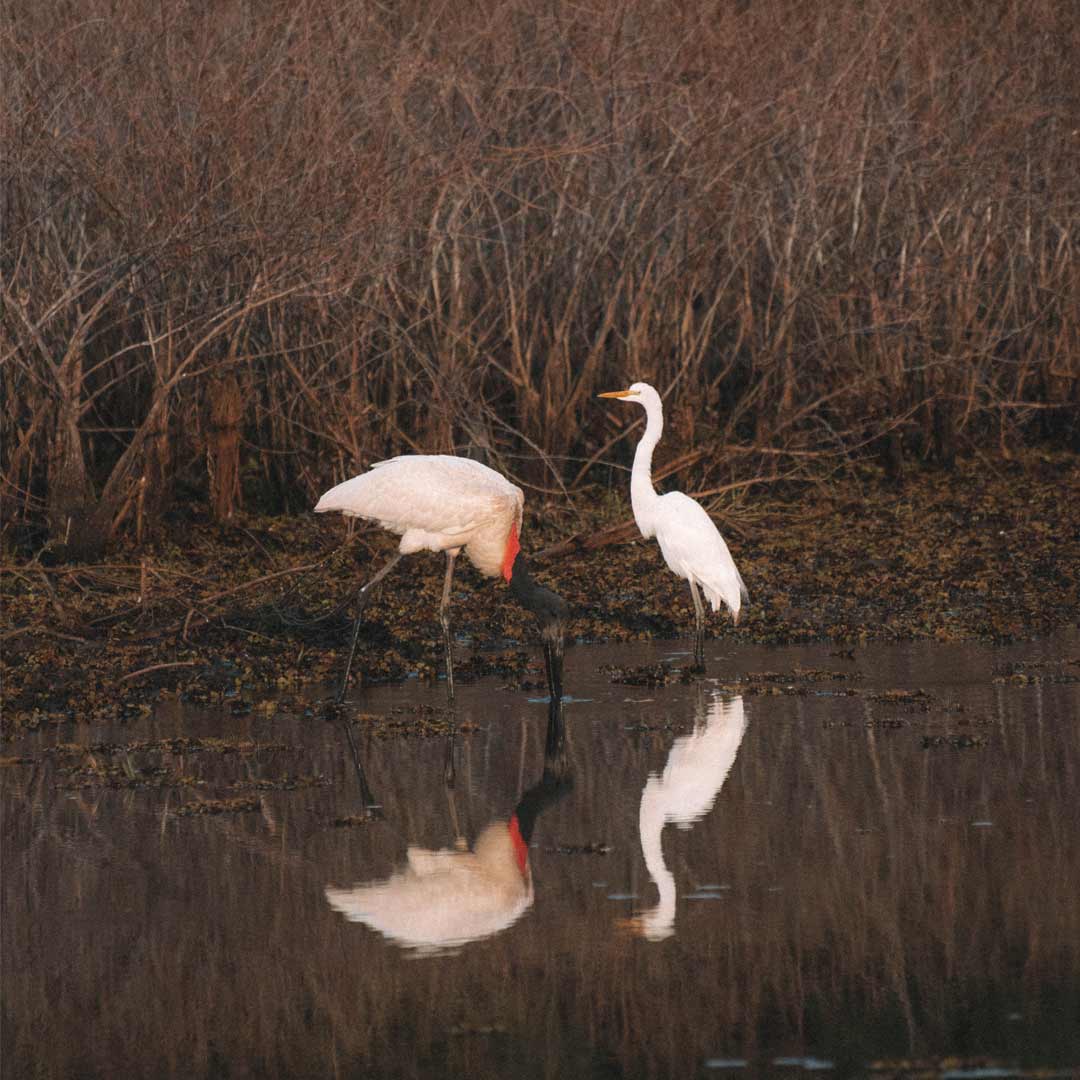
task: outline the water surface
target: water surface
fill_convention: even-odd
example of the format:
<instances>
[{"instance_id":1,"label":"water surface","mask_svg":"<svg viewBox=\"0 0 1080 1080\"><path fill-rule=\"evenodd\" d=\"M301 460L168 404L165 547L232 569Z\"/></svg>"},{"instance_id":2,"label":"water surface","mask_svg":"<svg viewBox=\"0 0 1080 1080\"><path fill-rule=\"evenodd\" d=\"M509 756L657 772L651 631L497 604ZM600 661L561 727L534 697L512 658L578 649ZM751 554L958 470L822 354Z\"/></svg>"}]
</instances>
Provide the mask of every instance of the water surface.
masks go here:
<instances>
[{"instance_id":1,"label":"water surface","mask_svg":"<svg viewBox=\"0 0 1080 1080\"><path fill-rule=\"evenodd\" d=\"M688 660L677 643L569 649L564 742L546 755L548 707L492 680L460 686L452 788L446 784L448 741L409 733L421 706L442 707L443 688L409 683L354 695L353 711L395 718L394 735L357 723L358 750L383 816L367 821L342 731L306 703L227 702L209 712L166 701L149 717L114 730L54 728L9 745L3 777L3 1051L6 1076L360 1076L563 1077L897 1075L926 1063L931 1075L1013 1075L1038 1068L1065 1076L1080 1063L1080 855L1076 808L1080 785L1080 636L1003 648L920 645L867 647L846 658L828 646L778 649L709 645L709 678L658 686L617 684L602 667Z\"/></svg>"}]
</instances>

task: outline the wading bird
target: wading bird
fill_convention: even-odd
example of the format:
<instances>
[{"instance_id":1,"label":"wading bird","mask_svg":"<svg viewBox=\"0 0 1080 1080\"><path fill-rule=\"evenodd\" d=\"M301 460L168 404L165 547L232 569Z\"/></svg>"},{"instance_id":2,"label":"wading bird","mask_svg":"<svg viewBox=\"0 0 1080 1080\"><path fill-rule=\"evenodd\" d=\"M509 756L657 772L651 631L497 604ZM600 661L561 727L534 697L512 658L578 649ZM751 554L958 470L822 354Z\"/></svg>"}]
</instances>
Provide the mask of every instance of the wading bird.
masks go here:
<instances>
[{"instance_id":1,"label":"wading bird","mask_svg":"<svg viewBox=\"0 0 1080 1080\"><path fill-rule=\"evenodd\" d=\"M676 909L676 881L663 858L662 835L665 824L674 823L686 830L711 810L731 769L746 729L742 697L738 695L728 702L717 696L705 710L704 722L698 717L693 734L677 738L671 747L662 775L650 774L643 790L639 810L639 829L641 846L647 869L659 892L659 904L622 923L624 928L652 940L662 940L674 932Z\"/></svg>"},{"instance_id":2,"label":"wading bird","mask_svg":"<svg viewBox=\"0 0 1080 1080\"><path fill-rule=\"evenodd\" d=\"M519 539L524 501L523 491L490 468L474 460L447 455L405 455L374 464L369 471L337 485L322 495L315 508L316 513L333 511L378 522L380 526L401 536L398 552L361 588L349 655L337 701L343 700L356 649L363 609L372 592L403 556L420 551L444 551L448 558L440 611L446 656L447 692L451 702L454 696L451 635L448 609L455 558L463 550L484 577L504 576L516 601L538 618L543 641L549 689L553 701L562 700L562 667L566 605L559 596L535 583L520 552Z\"/></svg>"},{"instance_id":3,"label":"wading bird","mask_svg":"<svg viewBox=\"0 0 1080 1080\"><path fill-rule=\"evenodd\" d=\"M646 429L636 449L631 478L631 499L635 519L643 538L656 537L667 565L677 576L688 580L695 607L695 668L704 670L704 646L705 612L699 592L699 584L716 612L721 602L726 603L737 623L742 600L747 597L746 588L723 538L704 508L690 497L677 491L658 496L653 486L651 475L652 454L663 432L663 415L661 397L651 385L639 382L625 390L603 393L598 396L637 402L645 408L647 419Z\"/></svg>"},{"instance_id":4,"label":"wading bird","mask_svg":"<svg viewBox=\"0 0 1080 1080\"><path fill-rule=\"evenodd\" d=\"M426 954L436 954L500 932L515 923L533 904L534 894L528 848L539 815L573 789L574 780L565 753L562 715L558 704L551 704L542 778L522 795L509 819L490 823L479 833L471 851L460 837L458 847L433 850L409 845L405 862L388 879L345 888L326 887L325 894L330 905L351 921L366 924L400 946Z\"/></svg>"}]
</instances>

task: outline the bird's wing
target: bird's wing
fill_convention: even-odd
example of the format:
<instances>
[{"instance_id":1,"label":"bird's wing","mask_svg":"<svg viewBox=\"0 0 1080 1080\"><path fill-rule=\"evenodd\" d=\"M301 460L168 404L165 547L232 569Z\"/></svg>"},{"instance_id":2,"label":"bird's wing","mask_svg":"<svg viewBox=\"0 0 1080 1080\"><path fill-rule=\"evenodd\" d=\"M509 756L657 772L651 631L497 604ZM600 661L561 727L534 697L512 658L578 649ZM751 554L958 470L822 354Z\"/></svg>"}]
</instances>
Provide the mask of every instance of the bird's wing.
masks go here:
<instances>
[{"instance_id":1,"label":"bird's wing","mask_svg":"<svg viewBox=\"0 0 1080 1080\"><path fill-rule=\"evenodd\" d=\"M668 566L680 576L691 577L703 586L715 611L721 599L737 615L742 600L747 595L745 586L727 546L717 527L703 507L693 499L681 492L673 492L660 497L655 512L656 536Z\"/></svg>"},{"instance_id":2,"label":"bird's wing","mask_svg":"<svg viewBox=\"0 0 1080 1080\"><path fill-rule=\"evenodd\" d=\"M403 532L409 528L450 536L468 534L489 520L511 513L520 521L524 498L523 492L495 471L473 460L445 455L407 455L376 463L371 470L336 486L322 496L315 508L316 512L339 510L345 514L374 520L392 531Z\"/></svg>"},{"instance_id":3,"label":"bird's wing","mask_svg":"<svg viewBox=\"0 0 1080 1080\"><path fill-rule=\"evenodd\" d=\"M707 709L706 724L697 726L693 734L676 739L669 754L662 778L665 795L664 813L666 820L686 825L700 818L711 808L731 769L746 729L742 697L726 700L717 696Z\"/></svg>"}]
</instances>

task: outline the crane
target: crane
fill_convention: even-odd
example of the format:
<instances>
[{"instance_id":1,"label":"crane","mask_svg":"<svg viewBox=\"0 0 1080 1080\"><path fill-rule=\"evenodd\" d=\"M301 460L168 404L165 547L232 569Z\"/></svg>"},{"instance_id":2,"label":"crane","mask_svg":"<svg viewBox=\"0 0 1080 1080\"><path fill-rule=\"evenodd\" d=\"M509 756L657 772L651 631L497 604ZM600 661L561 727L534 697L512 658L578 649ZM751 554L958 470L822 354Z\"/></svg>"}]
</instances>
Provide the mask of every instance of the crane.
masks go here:
<instances>
[{"instance_id":1,"label":"crane","mask_svg":"<svg viewBox=\"0 0 1080 1080\"><path fill-rule=\"evenodd\" d=\"M343 515L375 521L382 527L401 536L397 553L360 589L350 651L337 701L343 701L355 653L364 606L376 587L405 555L421 551L445 551L447 564L439 616L444 638L448 699L454 701L452 647L448 609L455 559L463 551L484 577L503 576L517 602L535 615L540 624L551 701L561 701L566 604L557 594L535 583L519 547L524 501L523 491L496 471L472 459L448 455L404 455L374 464L368 471L335 486L322 495L314 509L318 513L340 511Z\"/></svg>"},{"instance_id":2,"label":"crane","mask_svg":"<svg viewBox=\"0 0 1080 1080\"><path fill-rule=\"evenodd\" d=\"M350 921L365 924L400 946L429 956L496 934L514 924L532 905L535 897L528 849L539 815L574 789L574 779L565 751L565 731L559 703L550 703L542 778L522 795L509 818L488 824L479 834L470 850L460 837L454 848L430 849L409 845L405 861L388 879L355 885L350 888L325 887L327 902Z\"/></svg>"},{"instance_id":3,"label":"crane","mask_svg":"<svg viewBox=\"0 0 1080 1080\"><path fill-rule=\"evenodd\" d=\"M651 475L652 454L663 432L663 414L661 398L653 386L637 381L625 390L601 393L600 397L634 401L645 408L647 419L646 429L636 449L631 478L631 499L635 520L645 540L655 536L668 567L678 576L689 582L695 608L695 645L694 668L704 671L704 647L705 613L699 590L700 585L715 612L723 601L737 623L742 601L747 598L746 588L723 538L705 509L692 498L679 491L658 495L653 486Z\"/></svg>"}]
</instances>

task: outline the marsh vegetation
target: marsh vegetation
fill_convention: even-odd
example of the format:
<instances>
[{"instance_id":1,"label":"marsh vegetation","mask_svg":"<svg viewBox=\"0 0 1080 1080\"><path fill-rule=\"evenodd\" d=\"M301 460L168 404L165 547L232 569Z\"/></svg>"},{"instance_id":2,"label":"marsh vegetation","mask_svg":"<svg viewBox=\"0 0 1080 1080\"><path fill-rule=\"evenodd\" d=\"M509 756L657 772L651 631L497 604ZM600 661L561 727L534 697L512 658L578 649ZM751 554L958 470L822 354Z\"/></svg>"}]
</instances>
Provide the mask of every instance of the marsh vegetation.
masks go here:
<instances>
[{"instance_id":1,"label":"marsh vegetation","mask_svg":"<svg viewBox=\"0 0 1080 1080\"><path fill-rule=\"evenodd\" d=\"M598 407L593 393L644 376L668 394L668 473L725 505L755 484L819 480L869 456L895 478L913 461L950 469L959 453L1002 462L1030 443L1077 450L1080 283L1076 250L1080 29L1070 0L908 6L844 1L824 8L771 0L719 5L585 4L344 5L234 2L169 8L92 0L77 6L15 2L5 28L0 475L5 549L99 560L108 544L174 537L173 506L228 521L239 509L305 510L326 487L375 459L416 450L473 453L543 496L568 501L581 527L594 490L626 456L626 419Z\"/></svg>"}]
</instances>

